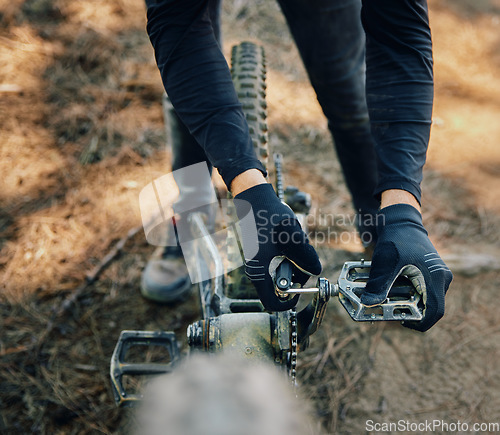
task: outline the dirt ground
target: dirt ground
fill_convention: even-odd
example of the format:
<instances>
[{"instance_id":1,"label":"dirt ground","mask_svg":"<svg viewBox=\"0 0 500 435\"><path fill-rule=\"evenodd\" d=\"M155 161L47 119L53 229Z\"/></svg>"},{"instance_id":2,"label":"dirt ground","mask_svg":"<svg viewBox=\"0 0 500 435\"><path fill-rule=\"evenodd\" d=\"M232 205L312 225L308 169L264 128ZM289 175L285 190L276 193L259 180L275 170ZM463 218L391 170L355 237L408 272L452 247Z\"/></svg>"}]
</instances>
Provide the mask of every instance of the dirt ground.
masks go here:
<instances>
[{"instance_id":1,"label":"dirt ground","mask_svg":"<svg viewBox=\"0 0 500 435\"><path fill-rule=\"evenodd\" d=\"M142 187L169 170L170 153L165 148L161 106L162 88L146 33L144 4L140 1L124 0L0 0L0 304L0 434L73 434L125 432L126 411L114 408L108 376L109 360L121 329L173 330L182 341L187 324L198 319L194 298L174 306L159 306L141 299L138 289L141 271L153 250L141 232L126 234L141 225L138 196ZM371 431L366 421L416 423L426 422L467 423L471 434L473 423L500 423L500 321L494 303L500 284L500 121L500 2L496 0L430 0L430 9L435 51L436 88L434 122L423 186L423 219L432 239L456 275L447 297L447 313L434 329L422 335L393 324L355 324L335 301L330 304L324 325L299 359L299 377L302 393L313 401L313 417L326 433L356 434ZM224 2L224 51L228 55L233 44L246 38L264 44L268 55L268 91L270 142L274 150L285 153L285 180L312 194L316 211L352 216L350 202L323 118L279 10L274 2L235 0ZM347 237L336 243L318 244L326 278L335 281L343 261L362 257L359 242ZM126 242L119 256L110 258L122 238ZM337 228L349 237L354 228L347 224ZM434 432L447 432L441 425Z\"/></svg>"}]
</instances>

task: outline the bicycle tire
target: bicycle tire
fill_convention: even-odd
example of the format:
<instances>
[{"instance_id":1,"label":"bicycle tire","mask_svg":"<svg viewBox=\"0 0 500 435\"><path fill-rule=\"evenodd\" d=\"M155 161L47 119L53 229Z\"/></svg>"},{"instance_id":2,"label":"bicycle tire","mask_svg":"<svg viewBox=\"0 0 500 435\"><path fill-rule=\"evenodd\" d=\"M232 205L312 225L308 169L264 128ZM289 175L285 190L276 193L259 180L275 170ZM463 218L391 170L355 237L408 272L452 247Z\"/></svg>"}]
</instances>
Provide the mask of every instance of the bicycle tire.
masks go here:
<instances>
[{"instance_id":1,"label":"bicycle tire","mask_svg":"<svg viewBox=\"0 0 500 435\"><path fill-rule=\"evenodd\" d=\"M267 170L268 166L269 152L267 118L266 87L266 62L264 48L254 43L246 41L232 47L231 58L231 73L234 85L247 122L251 139L257 156ZM241 248L237 241L236 234L229 229L228 234L228 267L226 294L229 298L244 299L259 299L253 285L244 273L244 267L233 268L233 264L240 264L242 256ZM236 215L234 208L230 207L228 211L229 219L235 221Z\"/></svg>"},{"instance_id":2,"label":"bicycle tire","mask_svg":"<svg viewBox=\"0 0 500 435\"><path fill-rule=\"evenodd\" d=\"M267 110L266 95L266 66L264 48L250 42L242 42L241 44L234 46L232 50L231 71L232 79L248 125L251 139L257 156L267 170L269 153L268 144Z\"/></svg>"}]
</instances>

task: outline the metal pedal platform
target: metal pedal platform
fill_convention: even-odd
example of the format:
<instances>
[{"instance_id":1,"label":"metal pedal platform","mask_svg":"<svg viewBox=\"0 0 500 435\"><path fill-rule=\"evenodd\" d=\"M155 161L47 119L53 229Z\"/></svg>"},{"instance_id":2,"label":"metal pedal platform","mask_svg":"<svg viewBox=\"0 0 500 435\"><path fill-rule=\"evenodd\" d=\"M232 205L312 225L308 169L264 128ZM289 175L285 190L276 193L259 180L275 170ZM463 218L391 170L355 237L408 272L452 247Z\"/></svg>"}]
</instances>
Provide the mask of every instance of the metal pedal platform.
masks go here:
<instances>
[{"instance_id":1,"label":"metal pedal platform","mask_svg":"<svg viewBox=\"0 0 500 435\"><path fill-rule=\"evenodd\" d=\"M144 331L126 330L121 332L119 339L116 345L112 356L110 368L110 374L115 403L119 406L131 406L143 398L140 394L127 392L124 386L123 377L125 376L136 377L144 375L158 375L171 372L174 366L180 358L179 350L176 338L174 332L154 331ZM151 362L138 363L132 362L127 362L127 358L130 348L141 346L143 348L150 346L159 347L168 354L168 362L163 363Z\"/></svg>"},{"instance_id":2,"label":"metal pedal platform","mask_svg":"<svg viewBox=\"0 0 500 435\"><path fill-rule=\"evenodd\" d=\"M368 279L371 265L370 261L361 261L345 262L339 277L337 286L338 296L339 300L354 321L418 321L422 320L424 307L422 297L411 284L408 280L403 277L398 278L391 289L387 298L382 304L373 307L369 307L362 304L360 300Z\"/></svg>"}]
</instances>

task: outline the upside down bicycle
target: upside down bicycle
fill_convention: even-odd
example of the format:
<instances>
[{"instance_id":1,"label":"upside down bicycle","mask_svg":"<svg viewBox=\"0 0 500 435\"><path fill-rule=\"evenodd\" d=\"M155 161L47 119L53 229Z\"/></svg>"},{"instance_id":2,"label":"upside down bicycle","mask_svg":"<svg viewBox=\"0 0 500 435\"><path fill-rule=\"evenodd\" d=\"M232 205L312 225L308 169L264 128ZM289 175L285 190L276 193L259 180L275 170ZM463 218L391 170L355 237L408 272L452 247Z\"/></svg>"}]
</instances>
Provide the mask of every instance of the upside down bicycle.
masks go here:
<instances>
[{"instance_id":1,"label":"upside down bicycle","mask_svg":"<svg viewBox=\"0 0 500 435\"><path fill-rule=\"evenodd\" d=\"M298 294L313 294L312 300L300 311L293 309L281 312L266 312L242 267L232 267L242 254L235 226L228 226L227 259L223 258L212 237L202 212L194 212L189 217L189 228L196 242L195 255L200 271L210 269L212 278L201 280L197 285L202 318L187 327L187 341L190 350L212 352L232 351L247 359L271 362L284 370L294 386L296 382L298 353L307 347L310 336L316 332L323 320L328 302L332 296L337 298L354 321L417 321L422 320L424 305L421 295L404 276L397 279L384 303L375 307L366 307L359 301L369 275L371 263L367 261L345 262L336 284L332 284L324 277L319 278L315 288L297 288L293 285L291 264L283 258L274 273L275 293L283 299ZM129 391L123 377L158 375L171 372L181 358L176 337L174 332L125 330L121 333L111 360L110 373L115 401L119 406L129 406L142 398L139 393ZM256 153L264 164L268 167L267 107L265 97L266 68L264 49L254 43L243 42L232 49L231 70L234 84L245 114ZM310 208L310 195L293 188L284 189L283 184L281 155L275 154L274 159L275 187L278 197L290 206L303 223ZM132 349L158 347L166 352L167 357L162 360L136 362L129 359ZM229 216L235 218L234 208L228 207Z\"/></svg>"}]
</instances>

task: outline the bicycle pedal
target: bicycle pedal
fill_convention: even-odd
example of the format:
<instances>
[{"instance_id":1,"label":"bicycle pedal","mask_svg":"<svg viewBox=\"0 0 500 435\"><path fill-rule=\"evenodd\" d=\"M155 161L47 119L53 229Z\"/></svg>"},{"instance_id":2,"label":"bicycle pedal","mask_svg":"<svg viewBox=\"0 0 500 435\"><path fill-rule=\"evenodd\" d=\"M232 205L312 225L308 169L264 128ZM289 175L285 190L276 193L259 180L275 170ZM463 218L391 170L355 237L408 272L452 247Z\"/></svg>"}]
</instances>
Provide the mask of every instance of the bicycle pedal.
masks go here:
<instances>
[{"instance_id":1,"label":"bicycle pedal","mask_svg":"<svg viewBox=\"0 0 500 435\"><path fill-rule=\"evenodd\" d=\"M424 306L421 294L417 292L408 279L404 277L399 277L396 281L391 289L387 298L382 304L376 306L370 307L363 305L360 300L369 277L371 262L363 261L345 262L339 277L337 286L339 300L354 321L418 321L422 320Z\"/></svg>"},{"instance_id":2,"label":"bicycle pedal","mask_svg":"<svg viewBox=\"0 0 500 435\"><path fill-rule=\"evenodd\" d=\"M142 399L142 395L138 392L130 392L130 389L137 391L141 385L141 377L147 377L171 372L174 366L180 358L179 349L174 332L154 331L122 331L113 353L110 368L110 376L115 403L119 406L132 406ZM135 362L138 360L146 362Z\"/></svg>"}]
</instances>

